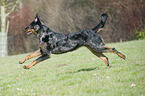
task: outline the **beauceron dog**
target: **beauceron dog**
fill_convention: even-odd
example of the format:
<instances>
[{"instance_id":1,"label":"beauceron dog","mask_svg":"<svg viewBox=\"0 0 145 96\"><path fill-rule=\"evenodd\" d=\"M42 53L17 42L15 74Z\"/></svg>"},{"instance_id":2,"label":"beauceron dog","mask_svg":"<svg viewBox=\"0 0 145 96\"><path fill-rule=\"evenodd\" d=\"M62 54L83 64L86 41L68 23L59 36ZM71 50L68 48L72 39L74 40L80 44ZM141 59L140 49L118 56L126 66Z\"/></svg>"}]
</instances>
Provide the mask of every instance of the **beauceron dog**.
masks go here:
<instances>
[{"instance_id":1,"label":"beauceron dog","mask_svg":"<svg viewBox=\"0 0 145 96\"><path fill-rule=\"evenodd\" d=\"M102 28L103 28L108 17L109 16L106 13L102 14L100 23L95 27L93 29L87 30L83 30L76 32L67 34L57 33L53 31L42 22L39 17L37 13L35 19L28 27L22 30L28 34L29 35L33 34L37 36L39 40L40 46L40 48L35 52L27 56L22 60L18 63L22 64L27 60L34 57L39 56L40 56L29 65L27 65L22 68L27 69L28 69L40 62L49 58L50 58L50 54L60 54L68 52L75 50L80 47L83 46L87 47L92 53L102 59L105 63L108 69L110 67L108 59L103 53L107 52L111 52L116 54L120 57L124 59L127 57L120 52L119 52L114 48L112 48L106 47L104 41L103 43L103 39L96 33Z\"/></svg>"}]
</instances>

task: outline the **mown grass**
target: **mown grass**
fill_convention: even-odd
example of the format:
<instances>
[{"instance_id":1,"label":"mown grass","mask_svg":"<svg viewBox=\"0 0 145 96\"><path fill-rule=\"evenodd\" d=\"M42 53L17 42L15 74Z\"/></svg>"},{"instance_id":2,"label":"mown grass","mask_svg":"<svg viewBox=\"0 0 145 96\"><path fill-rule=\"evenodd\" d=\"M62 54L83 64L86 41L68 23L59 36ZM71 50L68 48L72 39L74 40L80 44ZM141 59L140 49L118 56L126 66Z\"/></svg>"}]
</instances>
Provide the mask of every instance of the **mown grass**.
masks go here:
<instances>
[{"instance_id":1,"label":"mown grass","mask_svg":"<svg viewBox=\"0 0 145 96\"><path fill-rule=\"evenodd\" d=\"M107 44L107 46L114 47L118 50L125 54L127 58L126 60L120 59L117 55L110 53L106 53L106 56L108 56L112 67L109 69L107 69L103 61L95 56L87 49L83 47L76 51L60 55L52 55L50 59L43 62L35 66L28 70L23 69L23 66L31 63L34 59L30 60L26 62L22 65L18 64L19 60L23 59L27 54L18 55L5 57L0 59L0 95L3 96L65 96L121 96L145 96L145 40L140 40L138 41L132 41L120 43L113 43Z\"/></svg>"}]
</instances>

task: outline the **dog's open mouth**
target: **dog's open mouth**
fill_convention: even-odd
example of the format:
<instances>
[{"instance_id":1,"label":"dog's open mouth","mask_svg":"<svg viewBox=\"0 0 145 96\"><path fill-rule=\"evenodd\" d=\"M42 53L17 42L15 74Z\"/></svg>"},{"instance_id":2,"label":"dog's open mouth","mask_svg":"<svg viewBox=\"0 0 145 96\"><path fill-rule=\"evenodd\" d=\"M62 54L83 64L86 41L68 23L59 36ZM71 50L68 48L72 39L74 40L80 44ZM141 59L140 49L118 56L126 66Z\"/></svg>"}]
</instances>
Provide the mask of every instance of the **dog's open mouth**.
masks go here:
<instances>
[{"instance_id":1,"label":"dog's open mouth","mask_svg":"<svg viewBox=\"0 0 145 96\"><path fill-rule=\"evenodd\" d=\"M33 32L34 31L31 31L27 32L27 34L28 36L32 34Z\"/></svg>"},{"instance_id":2,"label":"dog's open mouth","mask_svg":"<svg viewBox=\"0 0 145 96\"><path fill-rule=\"evenodd\" d=\"M27 28L23 29L23 31L27 33L28 36L32 34L34 30L30 29L25 29Z\"/></svg>"}]
</instances>

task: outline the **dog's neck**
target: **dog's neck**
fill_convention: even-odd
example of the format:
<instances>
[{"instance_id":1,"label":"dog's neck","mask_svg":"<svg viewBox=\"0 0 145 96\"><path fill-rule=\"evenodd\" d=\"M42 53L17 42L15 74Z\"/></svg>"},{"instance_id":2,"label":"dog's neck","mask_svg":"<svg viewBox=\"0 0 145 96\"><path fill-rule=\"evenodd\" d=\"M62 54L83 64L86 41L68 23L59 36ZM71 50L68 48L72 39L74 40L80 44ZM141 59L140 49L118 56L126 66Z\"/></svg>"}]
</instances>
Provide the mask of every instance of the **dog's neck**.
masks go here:
<instances>
[{"instance_id":1,"label":"dog's neck","mask_svg":"<svg viewBox=\"0 0 145 96\"><path fill-rule=\"evenodd\" d=\"M42 25L38 31L37 30L38 35L37 33L37 38L39 38L43 35L41 34L49 34L51 31L51 33L53 32L49 29L50 28L45 25Z\"/></svg>"}]
</instances>

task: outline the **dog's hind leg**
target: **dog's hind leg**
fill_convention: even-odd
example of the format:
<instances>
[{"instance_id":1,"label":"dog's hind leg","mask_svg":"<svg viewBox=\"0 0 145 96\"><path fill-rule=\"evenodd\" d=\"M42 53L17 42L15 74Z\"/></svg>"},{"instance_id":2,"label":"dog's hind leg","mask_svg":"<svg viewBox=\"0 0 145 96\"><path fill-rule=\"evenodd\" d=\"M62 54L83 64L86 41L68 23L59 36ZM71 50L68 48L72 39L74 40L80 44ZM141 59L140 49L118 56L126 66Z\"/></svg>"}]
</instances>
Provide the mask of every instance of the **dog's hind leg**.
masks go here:
<instances>
[{"instance_id":1,"label":"dog's hind leg","mask_svg":"<svg viewBox=\"0 0 145 96\"><path fill-rule=\"evenodd\" d=\"M30 64L31 65L27 65L22 68L27 69L28 69L32 67L33 66L34 66L38 63L47 59L51 57L50 56L46 54L44 54L41 56Z\"/></svg>"},{"instance_id":2,"label":"dog's hind leg","mask_svg":"<svg viewBox=\"0 0 145 96\"><path fill-rule=\"evenodd\" d=\"M110 65L109 64L108 56L107 58L103 53L97 53L97 52L94 54L104 61L108 69L109 69Z\"/></svg>"},{"instance_id":3,"label":"dog's hind leg","mask_svg":"<svg viewBox=\"0 0 145 96\"><path fill-rule=\"evenodd\" d=\"M126 56L120 52L115 49L116 48L111 48L104 46L102 50L102 52L111 52L116 54L120 57L124 59L126 59Z\"/></svg>"},{"instance_id":4,"label":"dog's hind leg","mask_svg":"<svg viewBox=\"0 0 145 96\"><path fill-rule=\"evenodd\" d=\"M30 59L34 57L36 57L40 55L41 55L40 49L35 52L27 56L22 60L19 62L21 64L25 62L25 61Z\"/></svg>"},{"instance_id":5,"label":"dog's hind leg","mask_svg":"<svg viewBox=\"0 0 145 96\"><path fill-rule=\"evenodd\" d=\"M110 66L109 63L108 57L107 57L102 53L97 52L92 49L91 47L87 46L87 47L93 54L97 56L104 61L108 69L109 69Z\"/></svg>"}]
</instances>

